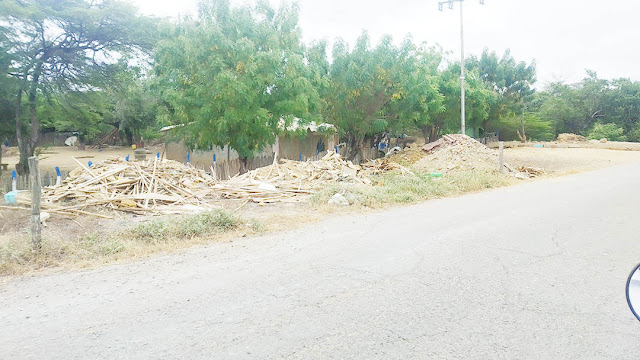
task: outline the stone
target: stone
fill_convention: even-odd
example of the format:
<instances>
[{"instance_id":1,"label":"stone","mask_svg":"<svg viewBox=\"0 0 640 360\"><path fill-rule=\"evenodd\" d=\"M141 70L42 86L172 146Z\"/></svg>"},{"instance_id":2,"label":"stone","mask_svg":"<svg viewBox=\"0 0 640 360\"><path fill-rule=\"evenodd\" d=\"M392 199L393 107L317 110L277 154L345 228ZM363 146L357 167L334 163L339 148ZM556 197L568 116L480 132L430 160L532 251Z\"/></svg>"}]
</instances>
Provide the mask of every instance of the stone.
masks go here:
<instances>
[{"instance_id":1,"label":"stone","mask_svg":"<svg viewBox=\"0 0 640 360\"><path fill-rule=\"evenodd\" d=\"M337 193L331 197L328 202L329 205L346 206L350 206L349 201L341 194Z\"/></svg>"}]
</instances>

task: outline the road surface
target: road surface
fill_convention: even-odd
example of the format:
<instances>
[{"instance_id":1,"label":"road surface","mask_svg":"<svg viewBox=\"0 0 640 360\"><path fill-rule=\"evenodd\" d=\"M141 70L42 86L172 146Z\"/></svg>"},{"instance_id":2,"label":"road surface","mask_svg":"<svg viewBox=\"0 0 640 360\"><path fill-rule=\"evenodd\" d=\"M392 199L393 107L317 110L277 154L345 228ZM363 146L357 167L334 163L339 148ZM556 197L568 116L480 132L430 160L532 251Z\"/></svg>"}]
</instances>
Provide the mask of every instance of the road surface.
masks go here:
<instances>
[{"instance_id":1,"label":"road surface","mask_svg":"<svg viewBox=\"0 0 640 360\"><path fill-rule=\"evenodd\" d=\"M219 244L137 262L79 272L22 278L0 287L0 359L337 359L637 359L640 352L640 325L626 305L625 284L629 272L640 259L640 163L612 168L363 215L338 217L293 231Z\"/></svg>"}]
</instances>

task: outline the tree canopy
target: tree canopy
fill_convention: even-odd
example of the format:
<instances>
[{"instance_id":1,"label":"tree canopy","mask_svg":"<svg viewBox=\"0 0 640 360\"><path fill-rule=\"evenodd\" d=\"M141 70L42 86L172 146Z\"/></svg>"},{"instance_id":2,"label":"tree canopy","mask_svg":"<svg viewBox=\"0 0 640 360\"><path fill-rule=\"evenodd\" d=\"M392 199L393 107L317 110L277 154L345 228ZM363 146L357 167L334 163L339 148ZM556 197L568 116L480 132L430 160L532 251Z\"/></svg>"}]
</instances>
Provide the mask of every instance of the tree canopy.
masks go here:
<instances>
[{"instance_id":1,"label":"tree canopy","mask_svg":"<svg viewBox=\"0 0 640 360\"><path fill-rule=\"evenodd\" d=\"M207 149L210 145L229 146L237 151L242 159L246 159L275 141L275 136L293 123L297 119L308 122L319 118L319 98L317 89L313 85L304 47L301 42L297 6L285 5L275 11L265 2L260 2L254 6L231 7L228 0L202 2L198 18L194 20L185 20L171 29L175 35L160 41L155 53L155 68L156 84L165 106L162 119L165 124L189 124L183 128L187 144Z\"/></svg>"},{"instance_id":2,"label":"tree canopy","mask_svg":"<svg viewBox=\"0 0 640 360\"><path fill-rule=\"evenodd\" d=\"M410 35L398 42L386 35L374 44L366 31L351 45L338 38L330 50L326 41L303 44L296 4L285 3L276 10L265 0L234 7L229 0L201 0L197 16L163 21L142 16L131 5L115 0L1 0L0 6L0 138L16 136L23 165L33 153L42 129L77 132L88 139L100 138L117 126L131 143L147 130L169 125L186 125L176 128L177 135L189 148L231 147L245 160L262 151L294 123L326 122L335 125L350 158L357 158L360 150L387 136L420 133L427 142L460 130L460 62L452 61L442 48L414 42ZM465 60L466 120L468 134L478 137L497 132L502 140L550 140L562 132L640 141L640 83L627 79L602 79L589 70L582 81L572 84L558 82L536 89L536 63L516 60L508 50L501 55L488 49Z\"/></svg>"},{"instance_id":3,"label":"tree canopy","mask_svg":"<svg viewBox=\"0 0 640 360\"><path fill-rule=\"evenodd\" d=\"M152 23L142 17L127 3L111 0L94 1L76 0L6 0L0 3L0 23L7 38L7 51L13 59L7 73L17 81L15 89L16 129L22 165L26 168L26 159L33 154L40 131L40 123L38 115L38 96L50 96L55 90L59 94L91 90L100 86L105 78L103 72L111 64L124 54L150 50L153 44L154 33ZM29 116L22 116L22 93L27 95Z\"/></svg>"}]
</instances>

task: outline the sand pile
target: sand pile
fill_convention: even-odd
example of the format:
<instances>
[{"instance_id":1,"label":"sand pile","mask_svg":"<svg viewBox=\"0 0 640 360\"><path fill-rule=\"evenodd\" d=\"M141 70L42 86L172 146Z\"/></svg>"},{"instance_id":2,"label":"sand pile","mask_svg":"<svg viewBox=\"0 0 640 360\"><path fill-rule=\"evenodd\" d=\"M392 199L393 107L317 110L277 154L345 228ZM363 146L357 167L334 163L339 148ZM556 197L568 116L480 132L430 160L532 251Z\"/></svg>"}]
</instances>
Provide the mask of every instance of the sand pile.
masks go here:
<instances>
[{"instance_id":1,"label":"sand pile","mask_svg":"<svg viewBox=\"0 0 640 360\"><path fill-rule=\"evenodd\" d=\"M465 135L457 134L452 134L444 137L436 142L428 144L423 147L423 157L413 165L416 169L436 172L469 171L498 171L498 152ZM507 164L507 170L511 168Z\"/></svg>"},{"instance_id":2,"label":"sand pile","mask_svg":"<svg viewBox=\"0 0 640 360\"><path fill-rule=\"evenodd\" d=\"M564 134L559 134L557 140L558 143L572 143L583 142L587 142L586 138L580 135L573 134L567 133L562 133Z\"/></svg>"}]
</instances>

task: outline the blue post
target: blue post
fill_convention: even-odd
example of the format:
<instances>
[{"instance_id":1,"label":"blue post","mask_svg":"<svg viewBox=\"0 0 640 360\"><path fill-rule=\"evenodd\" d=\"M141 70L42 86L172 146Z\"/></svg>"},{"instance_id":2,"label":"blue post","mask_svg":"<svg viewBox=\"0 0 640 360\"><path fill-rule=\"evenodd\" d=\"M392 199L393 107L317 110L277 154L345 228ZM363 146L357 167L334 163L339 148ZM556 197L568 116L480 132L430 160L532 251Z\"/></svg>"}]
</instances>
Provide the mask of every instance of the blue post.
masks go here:
<instances>
[{"instance_id":1,"label":"blue post","mask_svg":"<svg viewBox=\"0 0 640 360\"><path fill-rule=\"evenodd\" d=\"M129 155L127 155L125 159L128 163L129 161Z\"/></svg>"},{"instance_id":2,"label":"blue post","mask_svg":"<svg viewBox=\"0 0 640 360\"><path fill-rule=\"evenodd\" d=\"M60 167L55 167L56 175L57 175L56 184L55 186L60 186L61 184L62 179L61 178L61 172L59 168Z\"/></svg>"},{"instance_id":3,"label":"blue post","mask_svg":"<svg viewBox=\"0 0 640 360\"><path fill-rule=\"evenodd\" d=\"M188 165L190 162L190 153L187 153L186 162Z\"/></svg>"},{"instance_id":4,"label":"blue post","mask_svg":"<svg viewBox=\"0 0 640 360\"><path fill-rule=\"evenodd\" d=\"M91 167L92 166L92 162L90 160L88 163L88 167Z\"/></svg>"},{"instance_id":5,"label":"blue post","mask_svg":"<svg viewBox=\"0 0 640 360\"><path fill-rule=\"evenodd\" d=\"M299 161L302 162L302 154L299 154Z\"/></svg>"},{"instance_id":6,"label":"blue post","mask_svg":"<svg viewBox=\"0 0 640 360\"><path fill-rule=\"evenodd\" d=\"M216 154L213 154L213 162L216 163Z\"/></svg>"},{"instance_id":7,"label":"blue post","mask_svg":"<svg viewBox=\"0 0 640 360\"><path fill-rule=\"evenodd\" d=\"M337 155L338 152L338 146L334 146L334 150Z\"/></svg>"},{"instance_id":8,"label":"blue post","mask_svg":"<svg viewBox=\"0 0 640 360\"><path fill-rule=\"evenodd\" d=\"M15 170L13 170L12 173L12 191L17 191L17 174Z\"/></svg>"},{"instance_id":9,"label":"blue post","mask_svg":"<svg viewBox=\"0 0 640 360\"><path fill-rule=\"evenodd\" d=\"M157 154L157 159L160 159L160 154L158 151L157 153L156 156Z\"/></svg>"}]
</instances>

